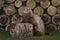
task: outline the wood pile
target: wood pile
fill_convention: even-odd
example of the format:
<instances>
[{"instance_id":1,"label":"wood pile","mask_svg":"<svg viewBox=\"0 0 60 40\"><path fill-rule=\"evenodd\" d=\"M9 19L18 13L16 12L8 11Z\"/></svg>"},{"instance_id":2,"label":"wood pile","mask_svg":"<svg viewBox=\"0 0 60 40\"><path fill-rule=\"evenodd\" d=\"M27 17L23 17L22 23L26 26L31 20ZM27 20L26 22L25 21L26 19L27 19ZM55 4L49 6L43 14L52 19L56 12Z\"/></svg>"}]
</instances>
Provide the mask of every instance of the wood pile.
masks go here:
<instances>
[{"instance_id":1,"label":"wood pile","mask_svg":"<svg viewBox=\"0 0 60 40\"><path fill-rule=\"evenodd\" d=\"M25 26L21 26L21 23L22 25L25 25L25 23L29 23L29 26L31 24L33 25L33 28L34 29L33 32L35 33L33 35L35 34L35 35L44 35L45 34L45 32L48 32L48 34L50 34L50 32L47 31L52 31L53 32L54 30L59 30L60 29L60 0L0 0L0 24L1 26L5 26L5 31L11 31L12 29L15 30L16 28L15 27L18 27L17 29L19 28L20 29L19 27L23 27L23 28L21 28L21 30L25 30L25 29L23 29ZM12 36L14 36L16 34L17 37L19 37L20 34L19 35L17 35L17 30L16 33L14 32ZM12 27L12 24L16 24L16 26L13 25L15 29L11 28ZM50 27L53 29L53 31L52 30L50 30ZM46 26L49 26L47 27L48 29L46 29ZM51 27L51 26L54 25L54 27ZM19 26L17 26L19 24ZM56 29L53 28L56 28ZM51 24L53 24L51 25ZM26 27L27 28L27 26ZM10 29L11 28L11 30ZM20 32L20 31L18 30ZM49 30L48 30L49 29ZM24 31L23 31L24 32ZM14 33L15 33L15 34ZM21 33L22 34L22 33ZM28 33L27 34L28 34ZM29 35L30 36L30 35ZM21 37L21 36L20 37Z\"/></svg>"}]
</instances>

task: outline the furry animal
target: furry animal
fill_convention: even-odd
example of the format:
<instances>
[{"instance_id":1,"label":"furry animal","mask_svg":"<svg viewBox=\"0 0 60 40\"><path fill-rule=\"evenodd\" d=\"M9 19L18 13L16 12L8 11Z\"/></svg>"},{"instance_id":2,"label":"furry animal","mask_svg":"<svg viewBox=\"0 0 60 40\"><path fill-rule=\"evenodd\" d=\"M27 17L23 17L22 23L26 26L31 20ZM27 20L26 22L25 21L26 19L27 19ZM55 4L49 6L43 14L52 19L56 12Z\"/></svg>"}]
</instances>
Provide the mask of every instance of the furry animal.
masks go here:
<instances>
[{"instance_id":1,"label":"furry animal","mask_svg":"<svg viewBox=\"0 0 60 40\"><path fill-rule=\"evenodd\" d=\"M23 13L19 13L20 17L21 18L15 17L14 18L12 17L13 18L12 23L18 23L18 22L23 23L32 23L34 26L34 31L35 35L44 35L45 33L44 24L40 16L33 14L32 10L30 8L26 7L25 8L23 11ZM16 21L19 19L20 19L20 21ZM16 19L15 22L14 21L14 19Z\"/></svg>"},{"instance_id":2,"label":"furry animal","mask_svg":"<svg viewBox=\"0 0 60 40\"><path fill-rule=\"evenodd\" d=\"M12 24L10 30L10 34L12 37L16 37L20 38L25 37L32 37L33 35L33 25L29 23L15 23L17 24Z\"/></svg>"}]
</instances>

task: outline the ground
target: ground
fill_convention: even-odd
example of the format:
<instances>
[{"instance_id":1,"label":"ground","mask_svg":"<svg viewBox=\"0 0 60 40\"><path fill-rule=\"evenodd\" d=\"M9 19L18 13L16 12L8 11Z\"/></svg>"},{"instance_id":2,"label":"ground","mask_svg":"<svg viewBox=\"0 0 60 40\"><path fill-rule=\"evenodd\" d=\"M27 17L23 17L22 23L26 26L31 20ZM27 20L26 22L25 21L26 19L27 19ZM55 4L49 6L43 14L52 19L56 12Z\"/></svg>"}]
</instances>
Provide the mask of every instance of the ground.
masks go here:
<instances>
[{"instance_id":1,"label":"ground","mask_svg":"<svg viewBox=\"0 0 60 40\"><path fill-rule=\"evenodd\" d=\"M46 35L42 36L34 36L30 38L12 38L9 34L9 33L4 31L0 31L0 40L60 40L60 31L55 31L54 35L50 36Z\"/></svg>"}]
</instances>

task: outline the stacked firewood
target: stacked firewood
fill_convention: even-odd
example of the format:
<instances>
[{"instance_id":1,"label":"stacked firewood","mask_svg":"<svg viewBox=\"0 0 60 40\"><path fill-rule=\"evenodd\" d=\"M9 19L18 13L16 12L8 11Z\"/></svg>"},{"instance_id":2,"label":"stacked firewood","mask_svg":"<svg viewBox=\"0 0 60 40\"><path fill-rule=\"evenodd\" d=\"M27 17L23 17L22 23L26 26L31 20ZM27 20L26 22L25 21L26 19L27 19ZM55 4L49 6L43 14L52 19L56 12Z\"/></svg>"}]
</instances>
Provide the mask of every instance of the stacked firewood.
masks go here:
<instances>
[{"instance_id":1,"label":"stacked firewood","mask_svg":"<svg viewBox=\"0 0 60 40\"><path fill-rule=\"evenodd\" d=\"M1 26L5 26L5 31L9 31L11 33L9 34L13 36L11 37L28 37L29 36L30 37L34 35L34 34L37 35L44 35L46 32L46 34L50 34L51 35L52 34L54 30L60 30L60 0L0 0L0 24ZM31 28L32 28L32 29L31 30Z\"/></svg>"}]
</instances>

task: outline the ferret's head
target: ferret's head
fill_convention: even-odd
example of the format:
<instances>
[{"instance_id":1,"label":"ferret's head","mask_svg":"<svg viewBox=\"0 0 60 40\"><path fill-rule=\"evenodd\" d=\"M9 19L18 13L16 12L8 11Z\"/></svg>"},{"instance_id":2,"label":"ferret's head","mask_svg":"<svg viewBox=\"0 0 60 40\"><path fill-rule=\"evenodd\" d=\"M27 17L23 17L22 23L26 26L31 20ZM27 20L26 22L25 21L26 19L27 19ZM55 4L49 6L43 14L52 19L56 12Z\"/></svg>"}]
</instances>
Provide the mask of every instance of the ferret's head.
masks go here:
<instances>
[{"instance_id":1,"label":"ferret's head","mask_svg":"<svg viewBox=\"0 0 60 40\"><path fill-rule=\"evenodd\" d=\"M25 14L29 13L31 9L27 7L25 7L23 11L24 14L25 12Z\"/></svg>"},{"instance_id":2,"label":"ferret's head","mask_svg":"<svg viewBox=\"0 0 60 40\"><path fill-rule=\"evenodd\" d=\"M20 16L27 17L32 17L33 16L33 12L32 11L29 7L25 7L23 11L24 12L20 14L23 14Z\"/></svg>"}]
</instances>

